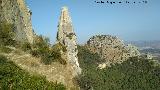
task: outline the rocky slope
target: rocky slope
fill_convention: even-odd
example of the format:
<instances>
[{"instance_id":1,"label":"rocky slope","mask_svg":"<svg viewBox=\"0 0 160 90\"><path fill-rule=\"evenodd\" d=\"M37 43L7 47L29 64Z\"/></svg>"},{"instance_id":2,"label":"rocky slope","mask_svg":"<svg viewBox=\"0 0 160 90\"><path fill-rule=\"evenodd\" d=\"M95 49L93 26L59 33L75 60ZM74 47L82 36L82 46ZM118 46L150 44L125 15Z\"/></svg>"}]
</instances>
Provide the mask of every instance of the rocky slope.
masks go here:
<instances>
[{"instance_id":1,"label":"rocky slope","mask_svg":"<svg viewBox=\"0 0 160 90\"><path fill-rule=\"evenodd\" d=\"M31 43L33 43L34 39L34 33L32 29L31 18L32 13L28 7L26 6L25 1L26 0L0 0L0 22L5 22L10 23L14 25L14 30L16 31L14 31L16 34L15 38L17 41L21 41L22 42L27 41Z\"/></svg>"},{"instance_id":2,"label":"rocky slope","mask_svg":"<svg viewBox=\"0 0 160 90\"><path fill-rule=\"evenodd\" d=\"M34 57L30 54L22 51L19 49L12 48L12 52L10 53L4 53L0 52L0 55L5 55L8 59L12 61L17 65L24 70L25 70L31 74L36 75L38 75L46 77L47 80L53 82L61 83L67 87L68 89L71 88L75 88L76 86L77 85L73 82L72 71L71 73L72 67L60 64L61 63L55 62L54 62L50 65L45 65L45 64L41 62L41 58Z\"/></svg>"},{"instance_id":3,"label":"rocky slope","mask_svg":"<svg viewBox=\"0 0 160 90\"><path fill-rule=\"evenodd\" d=\"M106 60L106 63L104 64L101 64L100 67L105 67L107 63L108 66L109 65L112 63L120 63L124 61L130 57L141 55L140 54L138 50L135 46L129 45L125 45L122 40L121 41L118 37L109 35L97 35L92 37L87 41L87 42L86 46L90 49L89 50L95 53L98 53L101 57L101 58Z\"/></svg>"}]
</instances>

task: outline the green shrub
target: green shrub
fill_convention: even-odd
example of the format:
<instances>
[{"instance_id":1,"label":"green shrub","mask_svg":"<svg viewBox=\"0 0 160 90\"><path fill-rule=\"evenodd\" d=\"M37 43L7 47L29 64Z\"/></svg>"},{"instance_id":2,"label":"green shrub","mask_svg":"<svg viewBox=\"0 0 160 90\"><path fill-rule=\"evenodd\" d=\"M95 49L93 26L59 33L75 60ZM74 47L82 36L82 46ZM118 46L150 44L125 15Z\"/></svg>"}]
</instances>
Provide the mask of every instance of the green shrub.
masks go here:
<instances>
[{"instance_id":1,"label":"green shrub","mask_svg":"<svg viewBox=\"0 0 160 90\"><path fill-rule=\"evenodd\" d=\"M5 46L7 45L14 46L16 43L17 42L13 39L15 34L14 34L13 30L14 32L14 26L11 24L4 22L2 23L0 23L0 43L1 41L0 45L4 45Z\"/></svg>"},{"instance_id":2,"label":"green shrub","mask_svg":"<svg viewBox=\"0 0 160 90\"><path fill-rule=\"evenodd\" d=\"M38 51L39 50L31 50L30 52L32 56L36 57L40 57L40 55Z\"/></svg>"},{"instance_id":3,"label":"green shrub","mask_svg":"<svg viewBox=\"0 0 160 90\"><path fill-rule=\"evenodd\" d=\"M40 57L41 58L41 62L47 65L52 63L53 62L57 61L58 62L59 62L64 65L66 64L66 61L61 57L61 53L60 51L66 52L67 51L65 46L59 43L52 46L52 48L51 48L49 43L49 39L42 36L37 36L37 37L34 44L33 44L31 49L30 45L25 43L23 47L25 49L23 50L28 50L33 49L29 52L33 55L32 56L36 57Z\"/></svg>"},{"instance_id":4,"label":"green shrub","mask_svg":"<svg viewBox=\"0 0 160 90\"><path fill-rule=\"evenodd\" d=\"M25 71L21 69L12 62L7 60L8 59L1 55L0 56L0 89L3 90L66 90L65 86L59 83L48 82L45 78L45 77L38 76L32 75L31 75Z\"/></svg>"},{"instance_id":5,"label":"green shrub","mask_svg":"<svg viewBox=\"0 0 160 90\"><path fill-rule=\"evenodd\" d=\"M5 56L1 55L0 56L0 63L2 64L6 62L7 60L7 58Z\"/></svg>"},{"instance_id":6,"label":"green shrub","mask_svg":"<svg viewBox=\"0 0 160 90\"><path fill-rule=\"evenodd\" d=\"M41 62L45 64L51 64L52 60L52 58L50 54L50 48L49 39L40 35L41 36L37 36L35 41L33 45L32 46L32 50L29 52L33 55L31 56L40 57L41 58Z\"/></svg>"},{"instance_id":7,"label":"green shrub","mask_svg":"<svg viewBox=\"0 0 160 90\"><path fill-rule=\"evenodd\" d=\"M58 63L59 62L64 65L68 64L67 63L66 60L65 60L61 58L62 59L58 59Z\"/></svg>"},{"instance_id":8,"label":"green shrub","mask_svg":"<svg viewBox=\"0 0 160 90\"><path fill-rule=\"evenodd\" d=\"M64 52L68 51L67 50L65 46L60 43L58 43L52 46L52 50L57 51L55 52L60 52L62 50Z\"/></svg>"},{"instance_id":9,"label":"green shrub","mask_svg":"<svg viewBox=\"0 0 160 90\"><path fill-rule=\"evenodd\" d=\"M9 53L13 50L5 46L0 46L0 52L7 53Z\"/></svg>"},{"instance_id":10,"label":"green shrub","mask_svg":"<svg viewBox=\"0 0 160 90\"><path fill-rule=\"evenodd\" d=\"M54 60L53 56L48 53L47 53L41 56L42 61L41 59L41 61L45 64L48 65L52 63L55 59Z\"/></svg>"},{"instance_id":11,"label":"green shrub","mask_svg":"<svg viewBox=\"0 0 160 90\"><path fill-rule=\"evenodd\" d=\"M65 46L60 43L58 43L52 46L51 54L54 58L55 59L59 62L64 65L67 64L66 60L64 60L61 56L61 51L63 51L65 53L67 50Z\"/></svg>"},{"instance_id":12,"label":"green shrub","mask_svg":"<svg viewBox=\"0 0 160 90\"><path fill-rule=\"evenodd\" d=\"M21 49L24 51L31 51L32 50L31 46L29 42L24 42L23 44L22 42Z\"/></svg>"},{"instance_id":13,"label":"green shrub","mask_svg":"<svg viewBox=\"0 0 160 90\"><path fill-rule=\"evenodd\" d=\"M50 45L50 41L49 38L45 37L44 38L41 34L40 36L38 36L34 39L36 39L33 45L34 48L46 48L48 50Z\"/></svg>"}]
</instances>

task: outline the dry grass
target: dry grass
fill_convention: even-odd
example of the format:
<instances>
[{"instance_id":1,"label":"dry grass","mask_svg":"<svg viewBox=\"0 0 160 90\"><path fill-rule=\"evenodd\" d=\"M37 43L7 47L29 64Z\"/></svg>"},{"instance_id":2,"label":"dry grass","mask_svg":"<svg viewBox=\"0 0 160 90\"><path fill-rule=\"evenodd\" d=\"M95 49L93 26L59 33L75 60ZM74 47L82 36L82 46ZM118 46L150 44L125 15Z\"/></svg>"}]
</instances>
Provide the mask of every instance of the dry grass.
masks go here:
<instances>
[{"instance_id":1,"label":"dry grass","mask_svg":"<svg viewBox=\"0 0 160 90\"><path fill-rule=\"evenodd\" d=\"M29 73L33 74L37 74L45 76L48 81L56 82L60 82L62 83L69 88L75 88L76 87L73 81L72 69L70 65L66 64L68 65L63 65L57 62L55 62L50 65L46 65L40 62L42 60L39 58L33 57L33 56L24 52L20 50L16 50L18 49L14 50L12 53L6 54L5 54L7 57L8 58L14 62L23 69L28 71ZM71 89L73 90L75 89Z\"/></svg>"}]
</instances>

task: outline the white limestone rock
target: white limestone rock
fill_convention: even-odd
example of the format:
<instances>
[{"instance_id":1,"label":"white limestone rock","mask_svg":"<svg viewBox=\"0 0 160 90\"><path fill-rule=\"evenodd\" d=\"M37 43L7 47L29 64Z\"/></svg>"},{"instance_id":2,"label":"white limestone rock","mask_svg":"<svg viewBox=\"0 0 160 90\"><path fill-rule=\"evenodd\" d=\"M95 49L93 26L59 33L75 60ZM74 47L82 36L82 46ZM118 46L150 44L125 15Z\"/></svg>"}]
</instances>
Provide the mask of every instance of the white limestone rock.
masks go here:
<instances>
[{"instance_id":1,"label":"white limestone rock","mask_svg":"<svg viewBox=\"0 0 160 90\"><path fill-rule=\"evenodd\" d=\"M138 50L135 46L129 45L126 46L123 42L123 41L118 38L119 37L108 35L98 35L91 37L87 42L86 46L87 46L89 50L95 53L98 53L101 57L101 58L106 60L105 64L100 64L99 67L101 68L105 68L105 66L110 66L110 64L119 63L120 63L126 60L130 57L139 56L140 54Z\"/></svg>"},{"instance_id":2,"label":"white limestone rock","mask_svg":"<svg viewBox=\"0 0 160 90\"><path fill-rule=\"evenodd\" d=\"M57 43L60 43L65 46L67 51L63 53L66 53L67 62L71 67L72 65L73 71L73 75L75 76L81 73L81 68L79 66L77 54L78 54L77 45L77 40L76 40L77 38L74 32L72 24L71 17L69 15L68 9L67 7L63 7L62 9L60 18L58 26L57 39Z\"/></svg>"}]
</instances>

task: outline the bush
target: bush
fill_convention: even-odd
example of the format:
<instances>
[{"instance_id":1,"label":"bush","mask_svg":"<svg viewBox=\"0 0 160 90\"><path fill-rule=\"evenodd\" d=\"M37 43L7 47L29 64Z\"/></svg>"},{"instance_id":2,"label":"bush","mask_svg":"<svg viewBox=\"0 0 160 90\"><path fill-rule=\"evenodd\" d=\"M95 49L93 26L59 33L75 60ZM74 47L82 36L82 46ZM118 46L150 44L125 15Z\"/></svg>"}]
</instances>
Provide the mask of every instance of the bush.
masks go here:
<instances>
[{"instance_id":1,"label":"bush","mask_svg":"<svg viewBox=\"0 0 160 90\"><path fill-rule=\"evenodd\" d=\"M60 43L58 43L52 46L51 54L54 58L55 59L59 62L64 65L67 64L66 60L64 60L61 56L61 52L62 50L64 54L67 50L65 46Z\"/></svg>"},{"instance_id":2,"label":"bush","mask_svg":"<svg viewBox=\"0 0 160 90\"><path fill-rule=\"evenodd\" d=\"M2 23L0 23L0 43L1 41L0 45L4 45L5 46L7 45L14 46L16 43L17 42L13 39L15 34L14 34L13 30L14 32L14 26L11 24L4 22Z\"/></svg>"},{"instance_id":3,"label":"bush","mask_svg":"<svg viewBox=\"0 0 160 90\"><path fill-rule=\"evenodd\" d=\"M41 62L43 62L45 64L51 64L52 60L52 57L50 55L50 48L49 39L44 37L40 35L41 36L37 36L35 41L32 47L32 50L29 52L33 55L31 56L40 57L41 58ZM26 45L27 47L29 46L27 45ZM30 47L29 48L30 50Z\"/></svg>"},{"instance_id":4,"label":"bush","mask_svg":"<svg viewBox=\"0 0 160 90\"><path fill-rule=\"evenodd\" d=\"M5 46L0 46L0 52L7 53L9 53L13 50Z\"/></svg>"},{"instance_id":5,"label":"bush","mask_svg":"<svg viewBox=\"0 0 160 90\"><path fill-rule=\"evenodd\" d=\"M34 46L34 50L31 51L31 53L32 55L37 57L41 57L41 62L47 65L50 64L55 61L59 62L64 65L66 64L66 61L61 57L61 53L60 51L66 52L66 50L67 52L66 47L59 43L52 46L52 48L48 47L50 46L49 41L49 40L41 36L39 36L38 38L37 36L37 41Z\"/></svg>"},{"instance_id":6,"label":"bush","mask_svg":"<svg viewBox=\"0 0 160 90\"><path fill-rule=\"evenodd\" d=\"M21 49L24 51L31 51L32 50L31 46L29 42L24 42L23 44L22 42Z\"/></svg>"},{"instance_id":7,"label":"bush","mask_svg":"<svg viewBox=\"0 0 160 90\"><path fill-rule=\"evenodd\" d=\"M8 59L1 55L0 56L0 89L5 90L28 90L26 89L35 90L66 90L65 86L59 83L48 82L44 77L32 75L32 76L28 73L25 71L21 69L12 62L7 60Z\"/></svg>"},{"instance_id":8,"label":"bush","mask_svg":"<svg viewBox=\"0 0 160 90\"><path fill-rule=\"evenodd\" d=\"M2 64L6 62L7 62L7 58L5 56L1 55L0 56L0 63Z\"/></svg>"},{"instance_id":9,"label":"bush","mask_svg":"<svg viewBox=\"0 0 160 90\"><path fill-rule=\"evenodd\" d=\"M63 45L59 43L55 45L54 44L52 48L50 48L49 39L42 36L37 36L36 42L35 42L33 46L33 50L31 52L32 56L39 57L41 58L41 62L47 65L53 63L51 62L57 61L64 65L65 63L66 65L66 61L65 60L61 58L61 54L60 52L61 50L65 52L66 50L66 49Z\"/></svg>"},{"instance_id":10,"label":"bush","mask_svg":"<svg viewBox=\"0 0 160 90\"><path fill-rule=\"evenodd\" d=\"M68 64L67 63L66 60L65 60L61 58L62 59L58 59L58 63L59 62L64 65Z\"/></svg>"},{"instance_id":11,"label":"bush","mask_svg":"<svg viewBox=\"0 0 160 90\"><path fill-rule=\"evenodd\" d=\"M67 52L66 47L59 43L52 46L52 48L50 48L50 46L49 39L42 36L37 36L35 41L33 45L32 46L28 43L27 42L22 44L21 47L22 50L25 51L29 51L31 55L35 57L39 57L41 58L41 62L47 65L50 64L55 61L59 62L64 65L66 64L66 62L61 56L60 50L61 51L66 52L66 50Z\"/></svg>"},{"instance_id":12,"label":"bush","mask_svg":"<svg viewBox=\"0 0 160 90\"><path fill-rule=\"evenodd\" d=\"M30 52L32 56L36 57L40 57L40 55L38 51L39 50L31 50Z\"/></svg>"},{"instance_id":13,"label":"bush","mask_svg":"<svg viewBox=\"0 0 160 90\"><path fill-rule=\"evenodd\" d=\"M43 60L41 60L44 64L49 65L50 64L55 60L52 55L49 54L51 53L47 53L41 56L41 58Z\"/></svg>"},{"instance_id":14,"label":"bush","mask_svg":"<svg viewBox=\"0 0 160 90\"><path fill-rule=\"evenodd\" d=\"M60 52L62 50L64 52L68 51L67 50L65 46L60 43L58 43L52 46L52 50L57 51L55 52Z\"/></svg>"}]
</instances>

